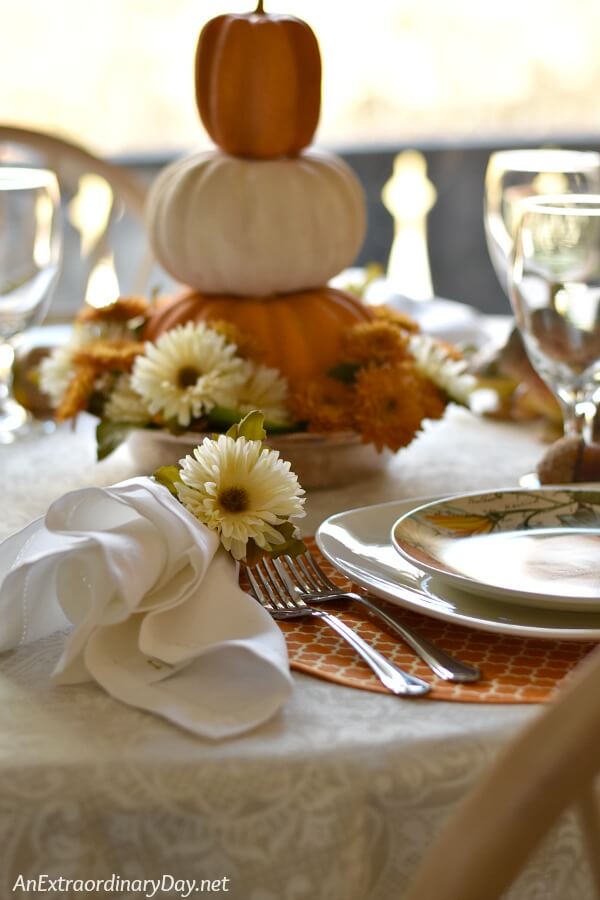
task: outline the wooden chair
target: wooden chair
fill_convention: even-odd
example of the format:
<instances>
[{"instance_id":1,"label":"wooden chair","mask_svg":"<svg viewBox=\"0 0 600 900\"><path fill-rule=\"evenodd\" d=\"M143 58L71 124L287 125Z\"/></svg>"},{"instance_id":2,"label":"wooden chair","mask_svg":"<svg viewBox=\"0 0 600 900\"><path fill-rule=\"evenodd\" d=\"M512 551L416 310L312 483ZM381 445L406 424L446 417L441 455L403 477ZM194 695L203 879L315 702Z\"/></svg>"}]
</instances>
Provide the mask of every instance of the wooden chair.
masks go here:
<instances>
[{"instance_id":1,"label":"wooden chair","mask_svg":"<svg viewBox=\"0 0 600 900\"><path fill-rule=\"evenodd\" d=\"M421 864L404 900L497 900L511 884L541 841L567 809L574 808L578 814L585 852L597 895L600 899L600 817L594 787L595 778L600 772L600 652L598 648L581 666L555 703L513 740L483 779L442 829Z\"/></svg>"},{"instance_id":2,"label":"wooden chair","mask_svg":"<svg viewBox=\"0 0 600 900\"><path fill-rule=\"evenodd\" d=\"M152 266L143 228L143 215L147 186L129 171L97 157L79 145L50 134L6 125L0 125L0 163L30 163L49 167L57 173L61 189L65 230L65 249L62 273L47 321L69 321L85 299L94 303L103 303L103 291L111 300L110 294L145 291Z\"/></svg>"}]
</instances>

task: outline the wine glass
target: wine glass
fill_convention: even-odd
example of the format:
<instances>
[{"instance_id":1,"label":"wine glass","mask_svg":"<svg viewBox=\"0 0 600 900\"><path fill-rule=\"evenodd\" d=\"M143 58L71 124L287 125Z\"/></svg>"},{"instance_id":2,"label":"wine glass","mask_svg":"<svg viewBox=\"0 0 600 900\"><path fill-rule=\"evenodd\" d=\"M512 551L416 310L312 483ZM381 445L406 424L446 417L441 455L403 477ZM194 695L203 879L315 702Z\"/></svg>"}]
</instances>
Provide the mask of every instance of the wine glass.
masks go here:
<instances>
[{"instance_id":1,"label":"wine glass","mask_svg":"<svg viewBox=\"0 0 600 900\"><path fill-rule=\"evenodd\" d=\"M44 318L59 274L62 240L59 218L60 195L56 174L46 169L0 166L0 444L10 443L28 432L29 413L12 397L12 380L11 371L14 355L11 340L31 326L38 323Z\"/></svg>"},{"instance_id":2,"label":"wine glass","mask_svg":"<svg viewBox=\"0 0 600 900\"><path fill-rule=\"evenodd\" d=\"M510 295L516 321L532 364L559 400L563 413L565 434L580 434L586 442L592 442L594 426L600 400L600 194L555 195L522 199L518 226L514 244L513 263L509 270Z\"/></svg>"},{"instance_id":3,"label":"wine glass","mask_svg":"<svg viewBox=\"0 0 600 900\"><path fill-rule=\"evenodd\" d=\"M508 295L507 273L520 213L520 202L525 198L542 194L600 193L600 154L595 152L543 148L499 151L491 155L486 169L484 203L484 224L489 253L498 278L504 290Z\"/></svg>"}]
</instances>

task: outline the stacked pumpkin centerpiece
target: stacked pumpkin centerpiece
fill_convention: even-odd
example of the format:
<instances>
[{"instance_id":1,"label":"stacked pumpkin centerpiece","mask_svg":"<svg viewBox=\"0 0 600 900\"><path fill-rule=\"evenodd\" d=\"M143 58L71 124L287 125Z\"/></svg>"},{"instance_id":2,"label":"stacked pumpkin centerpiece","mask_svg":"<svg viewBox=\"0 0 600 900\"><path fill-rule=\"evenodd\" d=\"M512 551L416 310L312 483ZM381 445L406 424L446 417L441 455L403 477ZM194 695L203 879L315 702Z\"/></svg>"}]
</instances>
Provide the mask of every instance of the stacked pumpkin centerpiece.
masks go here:
<instances>
[{"instance_id":1,"label":"stacked pumpkin centerpiece","mask_svg":"<svg viewBox=\"0 0 600 900\"><path fill-rule=\"evenodd\" d=\"M146 333L152 339L181 322L226 320L254 338L263 362L293 380L323 375L340 355L343 336L350 325L371 318L365 307L352 296L323 285L353 261L364 239L366 216L362 187L351 170L338 156L305 149L311 142L319 119L321 66L318 44L309 26L296 18L264 14L260 3L256 12L244 15L224 15L210 21L200 34L196 59L196 96L201 119L219 149L194 155L165 168L151 189L147 215L148 234L157 259L174 278L193 289L156 314Z\"/></svg>"},{"instance_id":2,"label":"stacked pumpkin centerpiece","mask_svg":"<svg viewBox=\"0 0 600 900\"><path fill-rule=\"evenodd\" d=\"M463 401L470 385L453 351L419 334L412 320L365 307L354 295L327 286L330 279L353 262L364 237L366 214L362 187L348 166L336 155L309 149L320 115L321 60L316 39L308 25L296 18L264 13L261 2L253 14L219 16L201 31L196 56L196 94L200 116L218 149L195 154L166 167L149 191L147 231L157 259L186 288L180 296L154 305L128 297L101 309L86 309L78 318L70 345L53 354L42 367L42 385L58 407L58 418L69 418L84 409L100 415L99 446L103 455L135 424L132 440L140 463L149 470L181 456L187 430L194 445L199 432L223 431L253 408L264 411L266 428L308 488L353 479L380 458L374 448L396 450L412 441L425 419L441 417L449 397Z\"/></svg>"}]
</instances>

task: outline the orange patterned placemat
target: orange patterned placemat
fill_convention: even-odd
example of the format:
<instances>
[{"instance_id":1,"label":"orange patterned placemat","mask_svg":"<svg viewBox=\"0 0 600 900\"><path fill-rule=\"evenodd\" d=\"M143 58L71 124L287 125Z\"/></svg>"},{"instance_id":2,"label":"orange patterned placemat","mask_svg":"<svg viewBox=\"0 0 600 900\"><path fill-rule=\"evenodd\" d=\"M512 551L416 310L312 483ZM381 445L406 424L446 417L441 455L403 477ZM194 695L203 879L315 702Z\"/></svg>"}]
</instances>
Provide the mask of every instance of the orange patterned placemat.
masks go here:
<instances>
[{"instance_id":1,"label":"orange patterned placemat","mask_svg":"<svg viewBox=\"0 0 600 900\"><path fill-rule=\"evenodd\" d=\"M374 646L400 667L432 684L432 690L426 699L490 703L531 703L551 700L560 682L595 645L589 642L535 640L473 630L428 617L385 602L377 598L377 602L402 622L409 625L453 655L480 668L483 678L475 684L454 684L440 680L431 671L408 647L381 622L357 604L328 604L327 608L338 615ZM292 622L278 622L286 638L291 667L340 684L366 690L387 693L368 667L344 641L326 625L314 620L300 619ZM351 583L327 562L317 549L312 538L305 541L331 579L347 590Z\"/></svg>"}]
</instances>

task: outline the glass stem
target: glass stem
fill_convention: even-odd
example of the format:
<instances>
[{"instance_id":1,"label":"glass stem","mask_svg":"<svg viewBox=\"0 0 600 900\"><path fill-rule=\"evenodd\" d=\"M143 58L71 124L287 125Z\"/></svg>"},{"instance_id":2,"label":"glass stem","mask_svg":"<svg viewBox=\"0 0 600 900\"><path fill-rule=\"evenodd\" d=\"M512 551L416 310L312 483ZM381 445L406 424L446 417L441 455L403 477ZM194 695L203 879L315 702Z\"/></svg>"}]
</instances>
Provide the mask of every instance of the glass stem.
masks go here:
<instances>
[{"instance_id":1,"label":"glass stem","mask_svg":"<svg viewBox=\"0 0 600 900\"><path fill-rule=\"evenodd\" d=\"M559 397L564 423L564 432L566 436L576 435L581 436L586 444L593 443L595 426L598 409L597 405L591 397L574 397L568 401Z\"/></svg>"},{"instance_id":2,"label":"glass stem","mask_svg":"<svg viewBox=\"0 0 600 900\"><path fill-rule=\"evenodd\" d=\"M7 402L11 399L12 393L12 368L14 360L14 350L11 344L7 341L0 338L0 416L6 410Z\"/></svg>"},{"instance_id":3,"label":"glass stem","mask_svg":"<svg viewBox=\"0 0 600 900\"><path fill-rule=\"evenodd\" d=\"M14 442L17 433L22 431L28 420L28 412L13 399L12 392L12 366L14 359L14 350L11 344L0 338L0 445Z\"/></svg>"}]
</instances>

